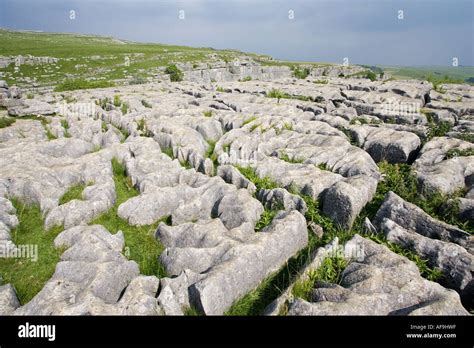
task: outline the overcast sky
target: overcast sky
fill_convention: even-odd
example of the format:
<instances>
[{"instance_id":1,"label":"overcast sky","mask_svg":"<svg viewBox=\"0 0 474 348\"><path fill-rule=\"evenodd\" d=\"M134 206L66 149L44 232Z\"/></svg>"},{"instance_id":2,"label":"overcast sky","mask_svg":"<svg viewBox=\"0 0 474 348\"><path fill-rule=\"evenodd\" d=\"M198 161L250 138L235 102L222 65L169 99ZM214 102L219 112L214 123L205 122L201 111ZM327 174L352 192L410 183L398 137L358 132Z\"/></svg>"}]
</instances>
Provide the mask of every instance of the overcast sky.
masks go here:
<instances>
[{"instance_id":1,"label":"overcast sky","mask_svg":"<svg viewBox=\"0 0 474 348\"><path fill-rule=\"evenodd\" d=\"M245 51L268 54L281 59L305 61L342 62L346 56L350 63L392 65L451 65L453 57L457 57L460 65L474 65L474 0L183 0L179 1L167 0L0 0L0 27L58 32L70 32L106 35L136 41L222 48L233 48ZM77 16L73 21L69 18L69 10L74 10ZM180 10L184 11L185 19L179 19ZM289 19L289 10L294 11L294 19ZM399 10L403 11L403 19L399 19Z\"/></svg>"}]
</instances>

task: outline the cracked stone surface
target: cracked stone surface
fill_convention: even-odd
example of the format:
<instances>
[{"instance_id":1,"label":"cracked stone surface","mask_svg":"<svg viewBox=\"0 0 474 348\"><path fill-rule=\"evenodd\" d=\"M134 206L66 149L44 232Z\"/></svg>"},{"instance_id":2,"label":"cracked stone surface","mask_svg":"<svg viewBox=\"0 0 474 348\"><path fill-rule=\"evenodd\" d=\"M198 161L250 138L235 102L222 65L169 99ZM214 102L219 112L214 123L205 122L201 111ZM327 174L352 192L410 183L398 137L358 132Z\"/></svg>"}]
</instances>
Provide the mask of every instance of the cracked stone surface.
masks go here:
<instances>
[{"instance_id":1,"label":"cracked stone surface","mask_svg":"<svg viewBox=\"0 0 474 348\"><path fill-rule=\"evenodd\" d=\"M470 155L474 125L474 87L451 84L442 86L446 93L438 93L428 81L376 81L346 76L363 71L362 67L317 67L304 79L293 78L289 67L251 65L184 68L184 81L173 83L167 78L142 85L62 92L42 92L29 99L23 91L0 81L1 116L15 116L16 122L0 130L0 258L17 247L14 234L22 214L12 204L15 200L40 207L45 230L62 225L62 232L55 238L53 246L65 248L52 276L29 303L19 303L14 285L0 283L0 314L29 315L109 314L122 315L184 315L190 307L208 315L222 314L282 267L308 245L308 232L320 238L328 231L305 217L311 207L304 199L316 200L321 214L342 230L350 230L385 178L377 165L382 161L413 166L420 193L463 194L456 203L458 216L473 224L474 200L474 157ZM350 263L343 274L342 284L316 284L309 301L292 298L288 287L264 313L276 315L286 302L289 314L403 314L466 315L472 293L472 236L462 229L432 217L418 207L389 192L372 221L365 219L365 230L378 234L426 259L445 274L446 282L435 283L422 278L415 263L360 235L345 243L335 242L319 250L301 270L304 278L307 270L317 268L330 251L339 247L362 246L367 257ZM123 232L90 223L112 209L130 227L156 226L150 235L165 248L158 260L168 275L161 278L143 274L138 263L128 259ZM118 201L111 159L123 165L127 179L138 194L124 201ZM86 187L77 198L60 205L63 195L78 184ZM433 136L433 124L450 123L450 129L441 136ZM286 96L280 99L267 97L271 90L278 90ZM269 216L269 211L273 211L267 225L256 232L256 226ZM259 179L253 182L243 173L250 171ZM396 109L408 105L414 112ZM112 102L118 94L122 105Z\"/></svg>"}]
</instances>

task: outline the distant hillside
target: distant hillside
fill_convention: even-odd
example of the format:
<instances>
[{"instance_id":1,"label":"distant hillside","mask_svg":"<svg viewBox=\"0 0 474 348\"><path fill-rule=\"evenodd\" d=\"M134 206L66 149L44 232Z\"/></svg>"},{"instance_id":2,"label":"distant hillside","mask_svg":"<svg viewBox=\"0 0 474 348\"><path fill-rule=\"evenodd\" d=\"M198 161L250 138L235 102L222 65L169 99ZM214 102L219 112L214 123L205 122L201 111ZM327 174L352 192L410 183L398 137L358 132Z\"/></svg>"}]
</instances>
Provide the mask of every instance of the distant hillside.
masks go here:
<instances>
[{"instance_id":1,"label":"distant hillside","mask_svg":"<svg viewBox=\"0 0 474 348\"><path fill-rule=\"evenodd\" d=\"M468 66L448 67L434 66L432 67L382 67L384 71L390 73L394 78L405 79L421 79L425 80L429 79L442 80L456 80L460 82L474 83L474 67Z\"/></svg>"}]
</instances>

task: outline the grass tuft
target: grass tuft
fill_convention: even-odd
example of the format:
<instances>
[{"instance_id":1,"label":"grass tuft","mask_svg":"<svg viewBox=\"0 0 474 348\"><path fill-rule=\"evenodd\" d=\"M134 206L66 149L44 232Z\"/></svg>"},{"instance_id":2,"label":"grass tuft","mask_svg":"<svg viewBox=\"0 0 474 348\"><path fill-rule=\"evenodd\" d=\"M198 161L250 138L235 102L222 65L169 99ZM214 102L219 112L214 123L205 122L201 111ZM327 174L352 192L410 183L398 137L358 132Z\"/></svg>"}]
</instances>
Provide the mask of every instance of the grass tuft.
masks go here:
<instances>
[{"instance_id":1,"label":"grass tuft","mask_svg":"<svg viewBox=\"0 0 474 348\"><path fill-rule=\"evenodd\" d=\"M0 117L0 129L3 128L5 128L11 125L16 122L16 120L15 118L7 117Z\"/></svg>"}]
</instances>

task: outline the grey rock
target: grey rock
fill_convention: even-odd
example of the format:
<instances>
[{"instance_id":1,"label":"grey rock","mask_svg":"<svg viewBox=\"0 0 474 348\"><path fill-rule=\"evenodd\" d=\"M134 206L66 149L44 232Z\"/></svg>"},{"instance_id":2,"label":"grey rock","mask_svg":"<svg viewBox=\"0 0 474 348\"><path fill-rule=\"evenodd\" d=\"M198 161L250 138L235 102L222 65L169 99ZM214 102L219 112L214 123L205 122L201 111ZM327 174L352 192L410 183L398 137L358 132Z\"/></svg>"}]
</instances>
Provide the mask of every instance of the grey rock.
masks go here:
<instances>
[{"instance_id":1,"label":"grey rock","mask_svg":"<svg viewBox=\"0 0 474 348\"><path fill-rule=\"evenodd\" d=\"M350 241L346 243L345 248L357 248L363 250L364 255L361 259L351 262L343 272L340 285L332 284L317 284L311 295L310 302L301 299L297 299L289 304L288 315L469 315L463 307L458 294L453 290L447 289L436 283L422 278L416 265L404 257L391 252L387 247L355 235Z\"/></svg>"},{"instance_id":2,"label":"grey rock","mask_svg":"<svg viewBox=\"0 0 474 348\"><path fill-rule=\"evenodd\" d=\"M245 243L231 249L223 259L222 263L208 271L204 279L193 284L189 289L191 303L206 314L211 315L223 314L232 304L236 300L254 288L266 277L277 270L292 256L307 244L306 222L303 216L297 211L292 211L282 215L276 216L271 225L253 237L250 243Z\"/></svg>"},{"instance_id":3,"label":"grey rock","mask_svg":"<svg viewBox=\"0 0 474 348\"><path fill-rule=\"evenodd\" d=\"M0 286L0 315L4 316L12 314L20 305L19 301L16 294L14 287L10 284L5 284L7 285Z\"/></svg>"},{"instance_id":4,"label":"grey rock","mask_svg":"<svg viewBox=\"0 0 474 348\"><path fill-rule=\"evenodd\" d=\"M406 249L413 251L424 259L428 260L429 266L439 268L443 273L444 277L441 283L456 290L460 293L462 299L472 305L472 300L474 297L474 282L473 278L474 266L474 256L469 253L462 247L456 244L433 239L423 236L415 232L407 230L388 219L384 218L381 225L381 229L388 241L401 246Z\"/></svg>"},{"instance_id":5,"label":"grey rock","mask_svg":"<svg viewBox=\"0 0 474 348\"><path fill-rule=\"evenodd\" d=\"M259 190L257 197L262 203L266 207L272 210L276 210L283 209L287 211L292 210L297 210L304 215L307 211L307 207L305 202L300 196L289 193L287 190L278 188L277 189L265 190Z\"/></svg>"},{"instance_id":6,"label":"grey rock","mask_svg":"<svg viewBox=\"0 0 474 348\"><path fill-rule=\"evenodd\" d=\"M373 197L375 193L377 185L377 180L373 178L361 175L359 176L354 176L338 182L329 188L324 195L323 206L323 213L331 218L335 223L344 228L350 229L356 217L364 207Z\"/></svg>"},{"instance_id":7,"label":"grey rock","mask_svg":"<svg viewBox=\"0 0 474 348\"><path fill-rule=\"evenodd\" d=\"M385 197L384 201L377 212L373 222L375 227L380 230L384 218L390 219L400 226L408 230L414 231L422 235L433 239L437 239L448 242L452 242L460 245L466 247L470 244L470 235L466 232L456 227L437 220L431 217L420 208L413 204L405 201L393 192L389 192Z\"/></svg>"}]
</instances>

